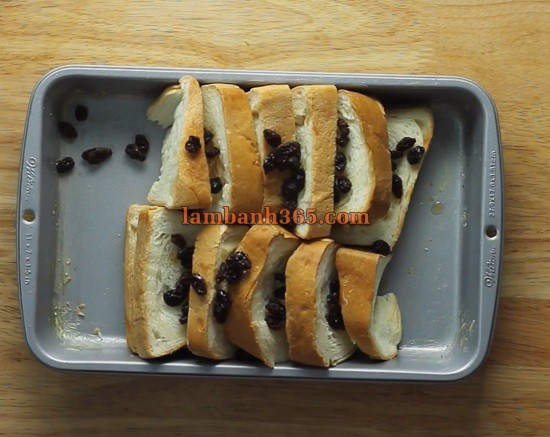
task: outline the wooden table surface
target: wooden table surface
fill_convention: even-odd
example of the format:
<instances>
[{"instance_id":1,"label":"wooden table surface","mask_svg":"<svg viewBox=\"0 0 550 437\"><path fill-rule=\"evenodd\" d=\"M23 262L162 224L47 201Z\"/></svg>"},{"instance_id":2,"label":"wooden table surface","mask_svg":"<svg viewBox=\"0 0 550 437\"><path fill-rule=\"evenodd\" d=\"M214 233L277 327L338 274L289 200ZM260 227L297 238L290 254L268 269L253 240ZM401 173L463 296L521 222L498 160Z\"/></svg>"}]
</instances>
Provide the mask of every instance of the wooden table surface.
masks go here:
<instances>
[{"instance_id":1,"label":"wooden table surface","mask_svg":"<svg viewBox=\"0 0 550 437\"><path fill-rule=\"evenodd\" d=\"M0 163L0 356L0 433L29 435L35 433L56 434L139 435L148 433L293 435L436 434L550 434L550 227L550 186L548 178L550 119L549 90L550 76L550 3L546 1L371 1L194 1L131 2L127 1L0 1L0 136L3 148ZM493 96L499 109L506 167L506 240L501 295L494 343L487 364L471 378L451 385L370 384L142 377L56 373L39 364L26 347L21 330L15 263L15 204L22 134L29 95L37 80L53 67L74 63L313 71L439 74L464 75L482 84Z\"/></svg>"}]
</instances>

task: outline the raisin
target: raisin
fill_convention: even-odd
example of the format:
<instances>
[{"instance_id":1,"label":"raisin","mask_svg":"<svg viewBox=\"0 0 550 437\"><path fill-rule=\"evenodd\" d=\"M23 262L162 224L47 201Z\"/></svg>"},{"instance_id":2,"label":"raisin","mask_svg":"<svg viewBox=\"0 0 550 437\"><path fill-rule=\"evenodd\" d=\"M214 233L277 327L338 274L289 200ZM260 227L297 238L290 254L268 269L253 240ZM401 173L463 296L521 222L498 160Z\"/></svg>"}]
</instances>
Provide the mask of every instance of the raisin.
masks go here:
<instances>
[{"instance_id":1,"label":"raisin","mask_svg":"<svg viewBox=\"0 0 550 437\"><path fill-rule=\"evenodd\" d=\"M267 310L268 315L275 317L279 319L286 320L286 313L285 306L280 303L277 299L271 299L265 306L266 312Z\"/></svg>"},{"instance_id":2,"label":"raisin","mask_svg":"<svg viewBox=\"0 0 550 437\"><path fill-rule=\"evenodd\" d=\"M136 160L143 161L146 159L146 155L140 151L137 145L135 144L128 144L125 149L125 153L131 158Z\"/></svg>"},{"instance_id":3,"label":"raisin","mask_svg":"<svg viewBox=\"0 0 550 437\"><path fill-rule=\"evenodd\" d=\"M186 247L186 241L183 235L179 234L171 234L171 242L177 246L178 248L183 249Z\"/></svg>"},{"instance_id":4,"label":"raisin","mask_svg":"<svg viewBox=\"0 0 550 437\"><path fill-rule=\"evenodd\" d=\"M216 290L216 294L213 309L214 318L218 323L223 324L226 320L231 304L231 299L227 291L222 289Z\"/></svg>"},{"instance_id":5,"label":"raisin","mask_svg":"<svg viewBox=\"0 0 550 437\"><path fill-rule=\"evenodd\" d=\"M276 272L278 273L274 273L274 278L276 281L283 282L283 284L286 280L286 276L284 272Z\"/></svg>"},{"instance_id":6,"label":"raisin","mask_svg":"<svg viewBox=\"0 0 550 437\"><path fill-rule=\"evenodd\" d=\"M204 142L205 146L210 144L212 142L214 135L212 132L206 129L204 129Z\"/></svg>"},{"instance_id":7,"label":"raisin","mask_svg":"<svg viewBox=\"0 0 550 437\"><path fill-rule=\"evenodd\" d=\"M300 168L295 171L293 176L295 181L297 185L297 190L298 192L302 191L305 185L305 179L306 177L304 168Z\"/></svg>"},{"instance_id":8,"label":"raisin","mask_svg":"<svg viewBox=\"0 0 550 437\"><path fill-rule=\"evenodd\" d=\"M390 254L391 250L389 244L383 240L377 240L372 244L371 248L372 252L386 256L386 255Z\"/></svg>"},{"instance_id":9,"label":"raisin","mask_svg":"<svg viewBox=\"0 0 550 437\"><path fill-rule=\"evenodd\" d=\"M347 159L344 153L340 152L336 152L335 163L335 168L336 172L342 172L345 170L347 163Z\"/></svg>"},{"instance_id":10,"label":"raisin","mask_svg":"<svg viewBox=\"0 0 550 437\"><path fill-rule=\"evenodd\" d=\"M189 294L190 290L190 284L187 280L183 280L181 278L176 282L175 291L184 298L187 298Z\"/></svg>"},{"instance_id":11,"label":"raisin","mask_svg":"<svg viewBox=\"0 0 550 437\"><path fill-rule=\"evenodd\" d=\"M397 174L393 174L392 177L392 191L395 197L399 199L401 199L401 198L403 194L403 189L402 180Z\"/></svg>"},{"instance_id":12,"label":"raisin","mask_svg":"<svg viewBox=\"0 0 550 437\"><path fill-rule=\"evenodd\" d=\"M147 138L143 135L138 133L135 137L135 143L138 149L141 153L145 155L148 153L149 149L149 142Z\"/></svg>"},{"instance_id":13,"label":"raisin","mask_svg":"<svg viewBox=\"0 0 550 437\"><path fill-rule=\"evenodd\" d=\"M60 121L57 126L59 133L64 137L72 140L78 137L78 133L77 131L71 123L64 121Z\"/></svg>"},{"instance_id":14,"label":"raisin","mask_svg":"<svg viewBox=\"0 0 550 437\"><path fill-rule=\"evenodd\" d=\"M207 158L213 158L219 155L220 153L220 149L214 146L210 146L206 148L205 153Z\"/></svg>"},{"instance_id":15,"label":"raisin","mask_svg":"<svg viewBox=\"0 0 550 437\"><path fill-rule=\"evenodd\" d=\"M80 122L85 121L88 117L88 109L86 106L82 105L77 105L75 108L75 119Z\"/></svg>"},{"instance_id":16,"label":"raisin","mask_svg":"<svg viewBox=\"0 0 550 437\"><path fill-rule=\"evenodd\" d=\"M65 157L56 162L56 171L61 174L66 173L70 171L74 168L75 163L72 157Z\"/></svg>"},{"instance_id":17,"label":"raisin","mask_svg":"<svg viewBox=\"0 0 550 437\"><path fill-rule=\"evenodd\" d=\"M223 184L220 178L219 177L215 177L210 179L210 186L211 192L212 194L216 194L218 193L222 190L223 186Z\"/></svg>"},{"instance_id":18,"label":"raisin","mask_svg":"<svg viewBox=\"0 0 550 437\"><path fill-rule=\"evenodd\" d=\"M278 158L296 156L294 157L301 158L301 146L299 142L295 141L290 141L285 143L278 147L275 153Z\"/></svg>"},{"instance_id":19,"label":"raisin","mask_svg":"<svg viewBox=\"0 0 550 437\"><path fill-rule=\"evenodd\" d=\"M342 147L346 147L349 141L349 137L345 135L344 135L340 132L338 132L336 136L336 142L337 146Z\"/></svg>"},{"instance_id":20,"label":"raisin","mask_svg":"<svg viewBox=\"0 0 550 437\"><path fill-rule=\"evenodd\" d=\"M284 284L283 286L276 288L273 292L273 294L276 298L284 300L285 298L286 291L286 287Z\"/></svg>"},{"instance_id":21,"label":"raisin","mask_svg":"<svg viewBox=\"0 0 550 437\"><path fill-rule=\"evenodd\" d=\"M291 156L281 162L279 169L280 170L282 171L287 170L295 170L299 169L301 164L299 158L295 156Z\"/></svg>"},{"instance_id":22,"label":"raisin","mask_svg":"<svg viewBox=\"0 0 550 437\"><path fill-rule=\"evenodd\" d=\"M326 319L330 327L334 330L340 330L345 329L344 321L341 312L335 312L327 314Z\"/></svg>"},{"instance_id":23,"label":"raisin","mask_svg":"<svg viewBox=\"0 0 550 437\"><path fill-rule=\"evenodd\" d=\"M194 249L194 247L186 247L186 248L178 250L177 254L177 258L181 263L183 267L187 268L191 268L192 266L192 260Z\"/></svg>"},{"instance_id":24,"label":"raisin","mask_svg":"<svg viewBox=\"0 0 550 437\"><path fill-rule=\"evenodd\" d=\"M347 133L348 135L349 133L349 125L343 118L339 117L337 121L337 125L338 129Z\"/></svg>"},{"instance_id":25,"label":"raisin","mask_svg":"<svg viewBox=\"0 0 550 437\"><path fill-rule=\"evenodd\" d=\"M245 253L241 251L237 251L229 257L227 258L226 263L229 269L239 270L244 273L251 268L251 263L248 257Z\"/></svg>"},{"instance_id":26,"label":"raisin","mask_svg":"<svg viewBox=\"0 0 550 437\"><path fill-rule=\"evenodd\" d=\"M287 209L292 212L293 211L297 209L297 201L295 200L287 200L284 202L284 206L286 210Z\"/></svg>"},{"instance_id":27,"label":"raisin","mask_svg":"<svg viewBox=\"0 0 550 437\"><path fill-rule=\"evenodd\" d=\"M404 156L404 152L402 151L394 150L390 150L391 159L393 160L402 158Z\"/></svg>"},{"instance_id":28,"label":"raisin","mask_svg":"<svg viewBox=\"0 0 550 437\"><path fill-rule=\"evenodd\" d=\"M335 204L339 203L341 199L341 195L337 187L336 182L335 180L334 187L334 202Z\"/></svg>"},{"instance_id":29,"label":"raisin","mask_svg":"<svg viewBox=\"0 0 550 437\"><path fill-rule=\"evenodd\" d=\"M329 285L329 289L330 293L336 294L339 293L340 287L339 281L338 279L334 279L330 281Z\"/></svg>"},{"instance_id":30,"label":"raisin","mask_svg":"<svg viewBox=\"0 0 550 437\"><path fill-rule=\"evenodd\" d=\"M281 193L284 199L288 200L292 200L297 199L298 194L299 190L298 189L298 185L295 179L291 178L284 181L281 188Z\"/></svg>"},{"instance_id":31,"label":"raisin","mask_svg":"<svg viewBox=\"0 0 550 437\"><path fill-rule=\"evenodd\" d=\"M96 147L87 150L83 152L81 156L85 160L90 164L94 165L99 164L106 160L112 155L112 151L110 148L102 147Z\"/></svg>"},{"instance_id":32,"label":"raisin","mask_svg":"<svg viewBox=\"0 0 550 437\"><path fill-rule=\"evenodd\" d=\"M409 164L413 165L418 164L421 160L425 152L425 151L424 147L420 146L415 146L417 147L414 147L408 152L407 157Z\"/></svg>"},{"instance_id":33,"label":"raisin","mask_svg":"<svg viewBox=\"0 0 550 437\"><path fill-rule=\"evenodd\" d=\"M340 175L335 178L335 183L338 189L338 190L341 194L345 194L349 192L352 188L352 184L350 180L346 176Z\"/></svg>"},{"instance_id":34,"label":"raisin","mask_svg":"<svg viewBox=\"0 0 550 437\"><path fill-rule=\"evenodd\" d=\"M395 161L391 161L391 165L392 171L395 171L397 167L397 163L396 165Z\"/></svg>"},{"instance_id":35,"label":"raisin","mask_svg":"<svg viewBox=\"0 0 550 437\"><path fill-rule=\"evenodd\" d=\"M237 283L241 278L242 277L242 273L238 271L232 270L228 270L225 276L225 279L228 283L232 285Z\"/></svg>"},{"instance_id":36,"label":"raisin","mask_svg":"<svg viewBox=\"0 0 550 437\"><path fill-rule=\"evenodd\" d=\"M408 137L404 137L398 142L396 146L396 150L401 151L405 151L413 147L416 142L415 138Z\"/></svg>"},{"instance_id":37,"label":"raisin","mask_svg":"<svg viewBox=\"0 0 550 437\"><path fill-rule=\"evenodd\" d=\"M228 265L224 262L222 262L216 276L216 282L219 283L223 282L226 279L226 275L228 271L227 266Z\"/></svg>"},{"instance_id":38,"label":"raisin","mask_svg":"<svg viewBox=\"0 0 550 437\"><path fill-rule=\"evenodd\" d=\"M185 149L190 153L196 153L200 150L201 146L200 140L199 137L191 135L185 144Z\"/></svg>"},{"instance_id":39,"label":"raisin","mask_svg":"<svg viewBox=\"0 0 550 437\"><path fill-rule=\"evenodd\" d=\"M266 316L265 320L269 328L273 330L277 330L281 329L284 325L285 321L272 316Z\"/></svg>"},{"instance_id":40,"label":"raisin","mask_svg":"<svg viewBox=\"0 0 550 437\"><path fill-rule=\"evenodd\" d=\"M173 307L182 304L185 296L177 292L177 290L173 289L167 291L163 293L163 299L165 303L169 306Z\"/></svg>"},{"instance_id":41,"label":"raisin","mask_svg":"<svg viewBox=\"0 0 550 437\"><path fill-rule=\"evenodd\" d=\"M200 274L194 274L192 280L191 285L197 294L201 295L205 295L207 291L207 288L206 283Z\"/></svg>"},{"instance_id":42,"label":"raisin","mask_svg":"<svg viewBox=\"0 0 550 437\"><path fill-rule=\"evenodd\" d=\"M186 324L188 320L189 307L189 303L187 300L182 306L182 314L179 319L179 323L182 324Z\"/></svg>"},{"instance_id":43,"label":"raisin","mask_svg":"<svg viewBox=\"0 0 550 437\"><path fill-rule=\"evenodd\" d=\"M281 145L282 140L280 135L276 132L272 130L266 128L263 132L264 138L267 144L275 148Z\"/></svg>"},{"instance_id":44,"label":"raisin","mask_svg":"<svg viewBox=\"0 0 550 437\"><path fill-rule=\"evenodd\" d=\"M266 174L276 169L277 165L276 158L274 153L271 153L264 159L263 166L264 171Z\"/></svg>"}]
</instances>

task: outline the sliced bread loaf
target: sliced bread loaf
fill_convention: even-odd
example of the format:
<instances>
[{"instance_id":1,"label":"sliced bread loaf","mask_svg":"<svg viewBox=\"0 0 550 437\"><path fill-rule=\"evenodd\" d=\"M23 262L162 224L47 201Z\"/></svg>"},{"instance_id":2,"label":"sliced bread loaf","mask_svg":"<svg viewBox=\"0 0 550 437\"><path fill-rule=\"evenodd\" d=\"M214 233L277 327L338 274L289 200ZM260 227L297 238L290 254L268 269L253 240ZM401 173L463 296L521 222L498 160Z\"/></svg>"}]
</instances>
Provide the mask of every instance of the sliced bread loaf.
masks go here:
<instances>
[{"instance_id":1,"label":"sliced bread loaf","mask_svg":"<svg viewBox=\"0 0 550 437\"><path fill-rule=\"evenodd\" d=\"M252 113L248 100L244 91L236 85L226 84L210 84L202 86L202 93L204 109L204 123L206 129L212 137L209 141L208 147L218 152L209 158L210 178L218 181L221 189L214 190L212 210L220 210L227 206L230 212L260 212L262 208L263 198L262 172L256 144Z\"/></svg>"},{"instance_id":2,"label":"sliced bread loaf","mask_svg":"<svg viewBox=\"0 0 550 437\"><path fill-rule=\"evenodd\" d=\"M286 361L288 357L288 345L284 327L285 317L283 301L277 298L274 294L276 287L275 274L284 272L288 258L299 245L299 239L289 232L278 226L272 225L254 225L247 233L236 250L245 254L250 262L250 271L238 282L234 285L230 285L228 291L232 301L224 328L228 338L232 343L258 358L268 367L273 367L276 363Z\"/></svg>"},{"instance_id":3,"label":"sliced bread loaf","mask_svg":"<svg viewBox=\"0 0 550 437\"><path fill-rule=\"evenodd\" d=\"M259 155L261 163L282 144L295 139L295 129L292 105L292 97L289 85L270 85L252 88L247 95L252 111ZM263 206L271 208L273 212L277 212L284 206L284 199L281 193L282 181L290 175L290 171L263 171L263 183L264 187L263 200Z\"/></svg>"},{"instance_id":4,"label":"sliced bread loaf","mask_svg":"<svg viewBox=\"0 0 550 437\"><path fill-rule=\"evenodd\" d=\"M374 359L387 360L394 358L398 352L397 346L401 339L401 320L399 308L395 295L391 293L383 296L377 296L379 284L384 270L390 258L364 251L347 248L340 248L337 252L335 261L340 287L340 301L344 322L348 333L359 349Z\"/></svg>"},{"instance_id":5,"label":"sliced bread loaf","mask_svg":"<svg viewBox=\"0 0 550 437\"><path fill-rule=\"evenodd\" d=\"M402 229L418 175L425 154L429 149L433 133L433 117L430 109L420 108L402 109L388 111L387 122L390 150L394 156L396 167L393 175L398 177L398 183L394 183L392 189L393 193L390 207L385 217L373 220L370 225L345 225L333 227L331 236L340 243L364 246L369 246L378 240L383 240L388 244L390 249L393 248L398 239Z\"/></svg>"},{"instance_id":6,"label":"sliced bread loaf","mask_svg":"<svg viewBox=\"0 0 550 437\"><path fill-rule=\"evenodd\" d=\"M181 97L175 109L173 124L167 133L162 146L161 157L161 166L159 179L153 183L147 198L151 204L173 209L178 209L185 206L193 209L208 207L212 202L208 172L208 167L202 140L204 133L202 100L200 86L196 79L190 76L184 76L180 80ZM150 108L150 115L164 122L168 121L167 116L170 112L176 99L180 94L174 90L168 92L169 97L162 98Z\"/></svg>"},{"instance_id":7,"label":"sliced bread loaf","mask_svg":"<svg viewBox=\"0 0 550 437\"><path fill-rule=\"evenodd\" d=\"M286 308L287 318L286 329L289 345L289 355L291 360L308 365L326 367L335 365L347 359L355 351L355 346L346 331L342 321L338 300L338 286L334 263L337 246L332 240L324 239L311 242L305 242L295 251L288 261L286 269Z\"/></svg>"},{"instance_id":8,"label":"sliced bread loaf","mask_svg":"<svg viewBox=\"0 0 550 437\"><path fill-rule=\"evenodd\" d=\"M230 254L234 252L249 228L244 226L210 225L202 228L197 237L195 244L195 251L193 257L193 273L201 275L206 285L206 293L202 295L191 293L189 300L188 337L188 346L190 351L199 356L219 360L230 358L235 354L235 347L227 340L222 326L214 314L217 296L217 290L224 285L216 283L216 277L222 263Z\"/></svg>"},{"instance_id":9,"label":"sliced bread loaf","mask_svg":"<svg viewBox=\"0 0 550 437\"><path fill-rule=\"evenodd\" d=\"M304 213L311 209L316 217L315 223L302 223L295 226L294 233L302 239L309 239L329 236L331 225L323 222L326 213L333 212L334 206L334 165L336 150L337 108L338 104L337 89L332 85L306 85L292 88L293 109L296 133L296 140L301 144L301 166L305 172L305 187L299 192L296 207Z\"/></svg>"},{"instance_id":10,"label":"sliced bread loaf","mask_svg":"<svg viewBox=\"0 0 550 437\"><path fill-rule=\"evenodd\" d=\"M335 212L368 212L370 221L385 216L390 206L392 172L388 144L388 136L384 109L379 102L367 96L358 93L345 90L338 90L338 112L340 129L346 129L350 131L346 142L344 137L338 150L336 179L342 176L348 178L351 184L351 190L346 193L339 194L340 200L335 205ZM344 171L337 171L345 165Z\"/></svg>"},{"instance_id":11,"label":"sliced bread loaf","mask_svg":"<svg viewBox=\"0 0 550 437\"><path fill-rule=\"evenodd\" d=\"M174 235L181 235L188 246L192 246L200 226L181 225L181 212L158 207L140 209L139 214L136 242L135 243L133 288L128 290L127 302L133 302L134 319L127 327L130 333L129 337L136 346L138 355L143 358L155 358L170 354L186 346L187 342L187 312L186 295L182 295L177 298L170 292L171 298L167 303L165 293L175 289L179 279L186 269L182 265L186 260L180 254L183 249L172 241ZM130 274L130 265L126 264L126 275Z\"/></svg>"}]
</instances>

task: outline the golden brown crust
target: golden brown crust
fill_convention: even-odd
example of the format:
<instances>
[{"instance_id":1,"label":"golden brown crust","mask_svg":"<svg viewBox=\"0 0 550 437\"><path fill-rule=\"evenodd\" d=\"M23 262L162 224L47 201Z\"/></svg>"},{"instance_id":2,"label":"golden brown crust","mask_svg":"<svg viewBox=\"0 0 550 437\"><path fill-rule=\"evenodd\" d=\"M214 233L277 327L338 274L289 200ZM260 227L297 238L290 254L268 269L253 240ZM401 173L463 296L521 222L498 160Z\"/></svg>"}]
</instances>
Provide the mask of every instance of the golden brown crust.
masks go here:
<instances>
[{"instance_id":1,"label":"golden brown crust","mask_svg":"<svg viewBox=\"0 0 550 437\"><path fill-rule=\"evenodd\" d=\"M247 94L253 112L253 116L256 121L256 135L260 164L273 149L265 140L262 130L267 129L275 131L280 135L283 143L295 139L295 128L290 87L285 84L278 84L252 88ZM288 172L274 172L266 173L262 171L264 188L263 201L263 207L269 207L277 213L282 207L285 202L281 195L281 183L288 176Z\"/></svg>"},{"instance_id":2,"label":"golden brown crust","mask_svg":"<svg viewBox=\"0 0 550 437\"><path fill-rule=\"evenodd\" d=\"M216 283L217 267L222 261L222 246L225 242L226 233L233 232L238 235L238 229L242 231L241 236L245 234L246 227L236 226L229 229L227 225L211 225L203 227L195 242L195 251L193 257L193 272L202 276L207 286L207 295L201 296L196 293L190 293L189 302L188 335L188 346L191 352L197 355L217 360L226 359L232 356L219 353L212 348L209 342L209 322L212 316L212 307L216 294Z\"/></svg>"},{"instance_id":3,"label":"golden brown crust","mask_svg":"<svg viewBox=\"0 0 550 437\"><path fill-rule=\"evenodd\" d=\"M376 296L376 279L380 261L383 257L377 254L346 248L341 248L337 251L335 262L340 284L340 303L347 332L352 340L356 343L360 350L372 357L378 355L370 334L369 327L374 303Z\"/></svg>"},{"instance_id":4,"label":"golden brown crust","mask_svg":"<svg viewBox=\"0 0 550 437\"><path fill-rule=\"evenodd\" d=\"M361 121L361 127L367 147L370 149L372 159L375 183L371 204L365 206L364 211L368 211L369 219L384 217L390 207L392 175L386 120L382 105L377 101L369 97L362 94L345 90L340 90L347 95L352 106Z\"/></svg>"},{"instance_id":5,"label":"golden brown crust","mask_svg":"<svg viewBox=\"0 0 550 437\"><path fill-rule=\"evenodd\" d=\"M317 274L319 263L328 249L334 245L334 241L327 239L310 242L304 242L293 254L288 261L286 269L286 291L285 300L287 316L286 331L289 344L289 356L291 360L307 365L320 366L327 366L326 359L320 355L316 347L317 317L316 302Z\"/></svg>"},{"instance_id":6,"label":"golden brown crust","mask_svg":"<svg viewBox=\"0 0 550 437\"><path fill-rule=\"evenodd\" d=\"M174 205L168 206L178 208L184 206L191 208L206 208L212 203L208 167L203 138L204 133L202 96L200 86L196 79L190 76L180 78L180 83L187 86L188 92L188 103L183 115L184 119L182 132L185 133L180 140L178 158L178 165L177 182L173 187L173 193ZM189 153L184 147L190 136L195 136L200 139L202 147L196 154Z\"/></svg>"},{"instance_id":7,"label":"golden brown crust","mask_svg":"<svg viewBox=\"0 0 550 437\"><path fill-rule=\"evenodd\" d=\"M274 239L281 238L297 240L297 237L279 226L271 225L255 225L246 234L237 250L242 251L248 256L252 266L250 271L243 279L233 286L229 287L232 303L227 320L224 324L224 330L228 338L232 343L258 358L263 360L265 365L271 365L265 361L262 350L257 340L257 334L252 322L253 318L251 309L252 299L257 288L258 280L264 269L270 246Z\"/></svg>"},{"instance_id":8,"label":"golden brown crust","mask_svg":"<svg viewBox=\"0 0 550 437\"><path fill-rule=\"evenodd\" d=\"M124 250L124 291L125 313L125 329L128 346L132 352L137 353L136 335L134 323L136 315L136 293L134 273L135 259L135 252L137 236L137 227L139 219L139 215L140 211L153 207L142 205L131 205L127 211Z\"/></svg>"},{"instance_id":9,"label":"golden brown crust","mask_svg":"<svg viewBox=\"0 0 550 437\"><path fill-rule=\"evenodd\" d=\"M336 87L332 85L306 85L293 88L292 93L304 93L307 103L307 111L306 122L312 126L312 147L310 171L306 171L306 187L310 182L311 188L308 194L310 197L307 208L316 208L317 223L311 225L307 224L297 225L295 231L298 236L304 239L309 239L329 236L331 225L327 223L320 223L319 219L324 219L326 213L334 211L334 163L336 152L336 135L338 100Z\"/></svg>"},{"instance_id":10,"label":"golden brown crust","mask_svg":"<svg viewBox=\"0 0 550 437\"><path fill-rule=\"evenodd\" d=\"M232 183L232 188L229 194L229 201L230 211L237 212L261 212L263 199L262 171L256 145L256 138L254 130L252 112L248 100L244 91L236 85L226 84L212 84L203 86L208 89L212 88L216 89L222 100L227 141L228 159L230 164L228 169Z\"/></svg>"},{"instance_id":11,"label":"golden brown crust","mask_svg":"<svg viewBox=\"0 0 550 437\"><path fill-rule=\"evenodd\" d=\"M217 263L222 230L223 225L212 225L210 226L205 226L200 232L195 242L195 251L193 257L193 272L201 275L206 283L207 289L207 294L203 296L198 295L197 293L191 292L189 298L188 335L188 346L190 351L197 355L214 359L223 359L227 357L220 357L211 350L208 339L208 317L212 302L215 297L215 282L216 273L213 268Z\"/></svg>"}]
</instances>

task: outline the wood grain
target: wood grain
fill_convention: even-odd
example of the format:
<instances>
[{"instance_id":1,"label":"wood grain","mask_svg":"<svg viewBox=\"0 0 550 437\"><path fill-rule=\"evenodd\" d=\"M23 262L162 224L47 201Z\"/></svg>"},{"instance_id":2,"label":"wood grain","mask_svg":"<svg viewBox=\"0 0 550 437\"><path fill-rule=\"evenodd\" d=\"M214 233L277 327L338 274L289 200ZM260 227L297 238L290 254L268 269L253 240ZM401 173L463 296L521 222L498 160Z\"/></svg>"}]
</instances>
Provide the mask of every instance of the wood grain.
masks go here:
<instances>
[{"instance_id":1,"label":"wood grain","mask_svg":"<svg viewBox=\"0 0 550 437\"><path fill-rule=\"evenodd\" d=\"M546 1L491 0L433 1L278 1L204 2L10 1L0 0L0 136L3 148L0 163L0 333L0 435L62 434L127 435L167 434L358 435L389 435L399 432L411 435L442 434L548 435L550 431L550 337L550 219L550 185L548 179L550 116L550 61L550 3ZM506 167L506 237L503 282L494 345L486 365L470 379L449 385L366 384L161 378L63 374L44 368L31 356L22 338L15 272L15 207L21 140L29 94L40 77L55 66L74 63L159 66L464 75L480 83L491 93L499 109Z\"/></svg>"}]
</instances>

